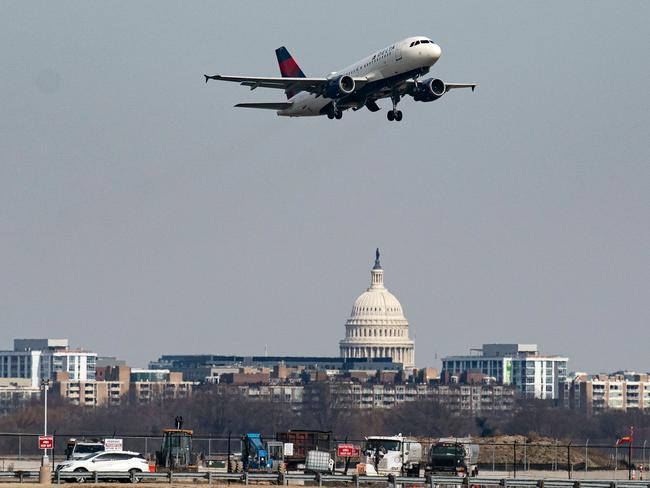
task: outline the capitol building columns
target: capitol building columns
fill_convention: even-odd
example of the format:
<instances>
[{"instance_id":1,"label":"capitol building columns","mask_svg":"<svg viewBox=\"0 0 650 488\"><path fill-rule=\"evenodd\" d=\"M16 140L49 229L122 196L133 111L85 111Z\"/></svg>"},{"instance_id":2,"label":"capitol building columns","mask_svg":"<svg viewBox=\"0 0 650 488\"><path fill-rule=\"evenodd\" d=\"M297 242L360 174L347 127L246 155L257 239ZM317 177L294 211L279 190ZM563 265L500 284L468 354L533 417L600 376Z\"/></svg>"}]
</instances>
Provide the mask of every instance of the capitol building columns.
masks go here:
<instances>
[{"instance_id":1,"label":"capitol building columns","mask_svg":"<svg viewBox=\"0 0 650 488\"><path fill-rule=\"evenodd\" d=\"M345 337L340 343L340 353L343 358L391 358L393 362L402 363L405 369L411 369L415 366L414 355L414 341L409 339L408 328L408 323L403 313L400 302L384 287L384 273L380 263L379 249L377 250L375 264L371 271L371 285L354 303L351 315L346 324L346 332Z\"/></svg>"}]
</instances>

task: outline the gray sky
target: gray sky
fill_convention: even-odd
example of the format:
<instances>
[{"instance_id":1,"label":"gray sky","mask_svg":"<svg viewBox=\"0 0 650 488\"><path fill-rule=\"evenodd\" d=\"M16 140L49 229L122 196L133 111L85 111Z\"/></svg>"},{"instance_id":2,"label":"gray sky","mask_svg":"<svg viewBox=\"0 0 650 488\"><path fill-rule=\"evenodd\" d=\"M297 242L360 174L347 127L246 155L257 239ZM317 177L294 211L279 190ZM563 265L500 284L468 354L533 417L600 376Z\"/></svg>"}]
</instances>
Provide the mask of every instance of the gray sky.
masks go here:
<instances>
[{"instance_id":1,"label":"gray sky","mask_svg":"<svg viewBox=\"0 0 650 488\"><path fill-rule=\"evenodd\" d=\"M271 354L335 355L354 299L368 286L375 247L381 246L387 286L400 299L410 322L419 366L435 364L434 356L462 353L484 342L535 342L544 352L569 355L570 369L594 372L621 369L650 370L650 81L649 2L409 2L348 3L342 8L307 2L3 2L0 6L0 348L10 348L13 337L69 337L73 343L141 365L163 353L216 353L263 354L266 343ZM307 75L321 76L409 35L429 35L444 51L432 74L450 82L479 82L477 92L456 91L433 103L403 102L404 122L388 123L383 112L346 113L343 120L277 118L273 112L233 109L239 101L282 101L283 92L203 82L202 73L278 75L274 49L285 44Z\"/></svg>"}]
</instances>

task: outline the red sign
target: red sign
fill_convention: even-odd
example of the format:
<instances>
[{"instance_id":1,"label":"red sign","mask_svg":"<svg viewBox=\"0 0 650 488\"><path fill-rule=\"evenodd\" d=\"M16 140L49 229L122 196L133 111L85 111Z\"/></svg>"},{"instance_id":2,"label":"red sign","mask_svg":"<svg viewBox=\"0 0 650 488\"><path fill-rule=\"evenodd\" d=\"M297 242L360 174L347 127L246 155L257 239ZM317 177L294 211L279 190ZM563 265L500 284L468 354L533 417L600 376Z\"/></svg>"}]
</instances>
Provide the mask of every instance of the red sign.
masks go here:
<instances>
[{"instance_id":1,"label":"red sign","mask_svg":"<svg viewBox=\"0 0 650 488\"><path fill-rule=\"evenodd\" d=\"M53 436L49 435L47 436L39 436L38 440L40 449L53 449L54 439L53 441Z\"/></svg>"},{"instance_id":2,"label":"red sign","mask_svg":"<svg viewBox=\"0 0 650 488\"><path fill-rule=\"evenodd\" d=\"M339 444L337 447L337 453L338 457L360 457L360 447L352 444Z\"/></svg>"}]
</instances>

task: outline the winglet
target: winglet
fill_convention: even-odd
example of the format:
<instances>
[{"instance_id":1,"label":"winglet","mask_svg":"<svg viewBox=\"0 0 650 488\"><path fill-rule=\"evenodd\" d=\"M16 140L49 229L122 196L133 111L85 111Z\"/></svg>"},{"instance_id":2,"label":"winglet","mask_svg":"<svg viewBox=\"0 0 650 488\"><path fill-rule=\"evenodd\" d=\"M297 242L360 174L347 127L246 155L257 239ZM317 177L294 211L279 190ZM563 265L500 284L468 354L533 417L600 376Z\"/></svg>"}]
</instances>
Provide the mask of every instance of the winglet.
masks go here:
<instances>
[{"instance_id":1,"label":"winglet","mask_svg":"<svg viewBox=\"0 0 650 488\"><path fill-rule=\"evenodd\" d=\"M207 83L209 78L207 74L206 76L204 73L205 81L205 83Z\"/></svg>"}]
</instances>

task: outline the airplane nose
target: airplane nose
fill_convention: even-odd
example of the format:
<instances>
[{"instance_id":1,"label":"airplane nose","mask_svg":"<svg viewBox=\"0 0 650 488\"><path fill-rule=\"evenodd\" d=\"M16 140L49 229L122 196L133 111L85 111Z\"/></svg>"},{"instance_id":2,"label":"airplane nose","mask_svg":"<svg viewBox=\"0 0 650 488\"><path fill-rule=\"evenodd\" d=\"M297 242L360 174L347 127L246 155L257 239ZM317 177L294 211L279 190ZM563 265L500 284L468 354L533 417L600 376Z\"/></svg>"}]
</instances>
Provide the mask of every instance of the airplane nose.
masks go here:
<instances>
[{"instance_id":1,"label":"airplane nose","mask_svg":"<svg viewBox=\"0 0 650 488\"><path fill-rule=\"evenodd\" d=\"M429 52L432 62L434 63L439 59L442 53L440 46L434 43L433 43L429 46L430 54Z\"/></svg>"}]
</instances>

